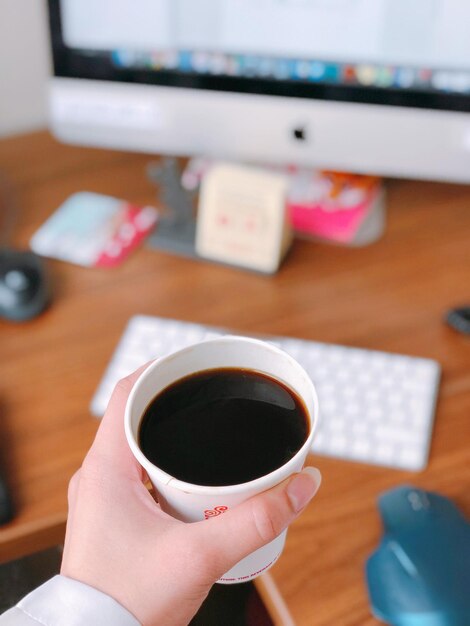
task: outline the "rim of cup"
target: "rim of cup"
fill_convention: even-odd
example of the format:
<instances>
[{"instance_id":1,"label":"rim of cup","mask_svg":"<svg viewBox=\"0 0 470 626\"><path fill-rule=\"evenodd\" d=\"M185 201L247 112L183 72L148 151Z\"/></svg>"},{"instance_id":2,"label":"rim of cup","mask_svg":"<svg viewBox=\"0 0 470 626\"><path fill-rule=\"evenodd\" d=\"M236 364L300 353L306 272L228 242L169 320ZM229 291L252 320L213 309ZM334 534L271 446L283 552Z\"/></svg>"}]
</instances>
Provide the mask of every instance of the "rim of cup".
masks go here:
<instances>
[{"instance_id":1,"label":"rim of cup","mask_svg":"<svg viewBox=\"0 0 470 626\"><path fill-rule=\"evenodd\" d=\"M268 488L287 478L295 470L289 471L290 467L294 468L301 457L308 454L318 426L319 414L319 405L315 386L305 370L296 360L283 350L268 342L253 338L229 335L202 341L155 360L147 368L139 377L133 387L126 403L124 418L124 424L127 441L135 457L140 464L155 480L184 492L194 494L230 495L246 491ZM169 474L150 461L140 449L132 428L133 404L143 382L152 376L155 370L161 367L166 361L182 356L189 351L194 350L195 346L218 343L232 343L235 339L237 343L244 342L253 345L261 345L266 349L289 361L291 366L298 370L310 388L313 409L311 413L301 394L288 383L268 371L247 366L247 370L266 374L275 380L280 380L290 388L295 394L301 398L309 418L309 435L297 453L281 466L269 473L250 481L233 485L216 486L204 485L183 481ZM195 370L194 373L231 366L205 367ZM170 385L187 376L187 374L173 380ZM155 393L155 397L169 386L167 385ZM277 481L277 475L283 476ZM144 416L142 412L140 419Z\"/></svg>"}]
</instances>

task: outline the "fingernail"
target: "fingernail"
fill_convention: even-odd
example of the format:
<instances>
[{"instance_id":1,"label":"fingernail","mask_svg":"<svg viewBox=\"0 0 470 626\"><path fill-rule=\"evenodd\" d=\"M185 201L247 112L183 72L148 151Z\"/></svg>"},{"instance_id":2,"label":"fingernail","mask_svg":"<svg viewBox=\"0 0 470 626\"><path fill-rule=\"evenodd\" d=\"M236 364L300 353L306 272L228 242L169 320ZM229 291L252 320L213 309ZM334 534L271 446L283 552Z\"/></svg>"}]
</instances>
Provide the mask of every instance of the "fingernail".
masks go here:
<instances>
[{"instance_id":1,"label":"fingernail","mask_svg":"<svg viewBox=\"0 0 470 626\"><path fill-rule=\"evenodd\" d=\"M317 468L311 467L306 467L290 481L287 487L287 494L291 502L295 512L299 512L304 508L317 492L321 483L321 473Z\"/></svg>"}]
</instances>

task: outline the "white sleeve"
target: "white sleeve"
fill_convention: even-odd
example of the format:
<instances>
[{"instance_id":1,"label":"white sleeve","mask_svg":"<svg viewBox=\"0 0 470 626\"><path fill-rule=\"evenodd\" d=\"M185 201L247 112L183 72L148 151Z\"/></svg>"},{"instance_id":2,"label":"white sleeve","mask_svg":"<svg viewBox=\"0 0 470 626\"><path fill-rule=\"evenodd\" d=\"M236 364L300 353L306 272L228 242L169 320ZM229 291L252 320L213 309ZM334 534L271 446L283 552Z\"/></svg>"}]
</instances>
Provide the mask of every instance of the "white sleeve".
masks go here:
<instances>
[{"instance_id":1,"label":"white sleeve","mask_svg":"<svg viewBox=\"0 0 470 626\"><path fill-rule=\"evenodd\" d=\"M20 601L16 606L0 616L0 626L111 626L140 626L139 622L123 607L111 597L87 585L63 576L58 575L53 578L32 592Z\"/></svg>"}]
</instances>

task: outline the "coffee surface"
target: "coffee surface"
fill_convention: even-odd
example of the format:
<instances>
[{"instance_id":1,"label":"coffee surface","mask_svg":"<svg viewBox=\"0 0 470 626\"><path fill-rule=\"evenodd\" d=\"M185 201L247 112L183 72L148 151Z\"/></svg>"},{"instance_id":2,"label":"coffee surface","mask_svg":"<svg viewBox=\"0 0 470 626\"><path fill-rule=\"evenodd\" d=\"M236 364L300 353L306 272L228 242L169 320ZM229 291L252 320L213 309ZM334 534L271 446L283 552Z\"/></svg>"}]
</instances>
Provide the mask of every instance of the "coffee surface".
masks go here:
<instances>
[{"instance_id":1,"label":"coffee surface","mask_svg":"<svg viewBox=\"0 0 470 626\"><path fill-rule=\"evenodd\" d=\"M282 466L293 457L306 441L309 431L307 412L302 400L289 387L266 375L249 370L230 368L222 368L195 373L175 382L157 395L148 406L141 421L139 436L139 445L145 456L154 464L172 476L189 483L211 486L223 486L243 483L260 477Z\"/></svg>"}]
</instances>

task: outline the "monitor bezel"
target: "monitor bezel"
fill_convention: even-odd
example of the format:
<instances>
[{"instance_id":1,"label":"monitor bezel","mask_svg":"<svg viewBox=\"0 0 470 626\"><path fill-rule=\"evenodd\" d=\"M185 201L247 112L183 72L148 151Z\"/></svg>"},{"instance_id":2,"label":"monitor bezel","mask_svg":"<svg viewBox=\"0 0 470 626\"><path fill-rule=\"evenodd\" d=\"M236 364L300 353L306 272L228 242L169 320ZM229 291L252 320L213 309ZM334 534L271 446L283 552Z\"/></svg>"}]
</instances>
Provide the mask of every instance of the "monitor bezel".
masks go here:
<instances>
[{"instance_id":1,"label":"monitor bezel","mask_svg":"<svg viewBox=\"0 0 470 626\"><path fill-rule=\"evenodd\" d=\"M465 113L470 112L470 95L454 93L440 93L406 89L337 85L296 81L282 81L264 78L253 78L200 74L192 74L176 71L115 68L110 61L108 53L98 59L95 55L91 59L82 52L66 46L63 38L60 9L60 0L48 0L50 34L54 75L58 77L97 80L133 84L141 84L179 88L286 97L326 101L345 102L460 112Z\"/></svg>"}]
</instances>

